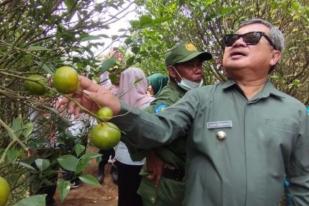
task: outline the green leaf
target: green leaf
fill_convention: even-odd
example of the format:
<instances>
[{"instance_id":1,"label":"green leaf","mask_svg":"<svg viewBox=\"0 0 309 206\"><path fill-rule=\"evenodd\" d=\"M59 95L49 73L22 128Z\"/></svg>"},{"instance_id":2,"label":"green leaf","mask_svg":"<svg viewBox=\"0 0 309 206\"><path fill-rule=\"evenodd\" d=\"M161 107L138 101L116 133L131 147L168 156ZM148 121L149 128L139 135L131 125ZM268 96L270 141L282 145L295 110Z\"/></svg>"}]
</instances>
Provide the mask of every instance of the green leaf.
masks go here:
<instances>
[{"instance_id":1,"label":"green leaf","mask_svg":"<svg viewBox=\"0 0 309 206\"><path fill-rule=\"evenodd\" d=\"M78 175L82 173L82 172L89 164L90 163L88 159L82 159L82 161L81 159L76 167L76 171L75 169L76 174L78 174Z\"/></svg>"},{"instance_id":2,"label":"green leaf","mask_svg":"<svg viewBox=\"0 0 309 206\"><path fill-rule=\"evenodd\" d=\"M40 171L43 171L47 169L50 165L50 161L47 159L36 159L35 162L36 165Z\"/></svg>"},{"instance_id":3,"label":"green leaf","mask_svg":"<svg viewBox=\"0 0 309 206\"><path fill-rule=\"evenodd\" d=\"M27 138L32 132L33 128L33 126L31 122L29 122L25 124L24 123L22 119L23 118L17 117L19 118L15 118L12 122L12 126L11 126L15 133L17 137L18 137L22 135Z\"/></svg>"},{"instance_id":4,"label":"green leaf","mask_svg":"<svg viewBox=\"0 0 309 206\"><path fill-rule=\"evenodd\" d=\"M126 66L129 67L133 65L135 60L135 57L133 56L129 58L128 58L126 62Z\"/></svg>"},{"instance_id":5,"label":"green leaf","mask_svg":"<svg viewBox=\"0 0 309 206\"><path fill-rule=\"evenodd\" d=\"M225 16L233 11L232 8L228 7L222 7L222 8L218 10L218 12L221 16Z\"/></svg>"},{"instance_id":6,"label":"green leaf","mask_svg":"<svg viewBox=\"0 0 309 206\"><path fill-rule=\"evenodd\" d=\"M76 3L75 0L65 0L64 2L66 6L67 7L69 12L73 9Z\"/></svg>"},{"instance_id":7,"label":"green leaf","mask_svg":"<svg viewBox=\"0 0 309 206\"><path fill-rule=\"evenodd\" d=\"M148 25L152 25L151 24L153 21L154 20L150 17L152 16L144 15L140 17L140 23L141 27L144 27Z\"/></svg>"},{"instance_id":8,"label":"green leaf","mask_svg":"<svg viewBox=\"0 0 309 206\"><path fill-rule=\"evenodd\" d=\"M109 36L105 34L101 34L97 36L100 36L98 37L109 38Z\"/></svg>"},{"instance_id":9,"label":"green leaf","mask_svg":"<svg viewBox=\"0 0 309 206\"><path fill-rule=\"evenodd\" d=\"M44 51L51 50L41 46L30 46L28 49L28 50L33 51L43 51L46 50Z\"/></svg>"},{"instance_id":10,"label":"green leaf","mask_svg":"<svg viewBox=\"0 0 309 206\"><path fill-rule=\"evenodd\" d=\"M12 128L14 131L16 136L19 137L21 135L23 126L23 122L21 118L20 117L16 117L18 118L13 119L12 124Z\"/></svg>"},{"instance_id":11,"label":"green leaf","mask_svg":"<svg viewBox=\"0 0 309 206\"><path fill-rule=\"evenodd\" d=\"M80 144L76 144L74 147L75 154L79 157L85 150L87 148L85 146Z\"/></svg>"},{"instance_id":12,"label":"green leaf","mask_svg":"<svg viewBox=\"0 0 309 206\"><path fill-rule=\"evenodd\" d=\"M99 69L99 72L102 73L106 71L116 65L117 62L115 58L112 57L104 61L101 65Z\"/></svg>"},{"instance_id":13,"label":"green leaf","mask_svg":"<svg viewBox=\"0 0 309 206\"><path fill-rule=\"evenodd\" d=\"M31 171L36 171L36 169L31 165L24 162L18 162L17 164L28 169L33 170Z\"/></svg>"},{"instance_id":14,"label":"green leaf","mask_svg":"<svg viewBox=\"0 0 309 206\"><path fill-rule=\"evenodd\" d=\"M20 149L12 148L11 148L7 151L6 155L6 159L7 157L8 162L14 162L16 161L18 157L22 156L23 153L22 152Z\"/></svg>"},{"instance_id":15,"label":"green leaf","mask_svg":"<svg viewBox=\"0 0 309 206\"><path fill-rule=\"evenodd\" d=\"M43 64L42 67L45 72L50 74L53 73L53 69L49 66L45 64Z\"/></svg>"},{"instance_id":16,"label":"green leaf","mask_svg":"<svg viewBox=\"0 0 309 206\"><path fill-rule=\"evenodd\" d=\"M51 66L46 65L46 64L39 61L34 61L38 66L42 68L45 72L50 74L54 72L54 71L51 67Z\"/></svg>"},{"instance_id":17,"label":"green leaf","mask_svg":"<svg viewBox=\"0 0 309 206\"><path fill-rule=\"evenodd\" d=\"M97 178L91 175L87 175L89 174L85 175L79 176L79 179L83 182L90 185L96 186L100 186L100 184L97 179Z\"/></svg>"},{"instance_id":18,"label":"green leaf","mask_svg":"<svg viewBox=\"0 0 309 206\"><path fill-rule=\"evenodd\" d=\"M132 43L133 42L132 38L128 37L130 38L128 38L124 41L126 45L127 44L128 45Z\"/></svg>"},{"instance_id":19,"label":"green leaf","mask_svg":"<svg viewBox=\"0 0 309 206\"><path fill-rule=\"evenodd\" d=\"M60 199L62 203L68 194L70 190L71 186L70 181L62 180L64 179L59 179L57 182L57 191L59 191Z\"/></svg>"},{"instance_id":20,"label":"green leaf","mask_svg":"<svg viewBox=\"0 0 309 206\"><path fill-rule=\"evenodd\" d=\"M87 153L83 155L82 155L76 168L76 173L78 174L82 172L88 165L90 162L90 160L94 159L101 156L101 154L95 153Z\"/></svg>"},{"instance_id":21,"label":"green leaf","mask_svg":"<svg viewBox=\"0 0 309 206\"><path fill-rule=\"evenodd\" d=\"M72 155L64 155L60 157L57 160L62 168L69 171L75 172L76 170L76 166L78 165L79 159Z\"/></svg>"},{"instance_id":22,"label":"green leaf","mask_svg":"<svg viewBox=\"0 0 309 206\"><path fill-rule=\"evenodd\" d=\"M216 2L216 0L207 0L203 2L206 7L207 5L207 7Z\"/></svg>"},{"instance_id":23,"label":"green leaf","mask_svg":"<svg viewBox=\"0 0 309 206\"><path fill-rule=\"evenodd\" d=\"M31 196L21 200L14 205L15 206L45 206L45 196L47 195L35 195Z\"/></svg>"},{"instance_id":24,"label":"green leaf","mask_svg":"<svg viewBox=\"0 0 309 206\"><path fill-rule=\"evenodd\" d=\"M86 41L97 40L102 38L100 36L88 35L86 36L81 38L80 42L81 40L81 42Z\"/></svg>"},{"instance_id":25,"label":"green leaf","mask_svg":"<svg viewBox=\"0 0 309 206\"><path fill-rule=\"evenodd\" d=\"M27 138L32 132L33 130L33 124L30 122L28 122L28 123L24 125L23 136Z\"/></svg>"}]
</instances>

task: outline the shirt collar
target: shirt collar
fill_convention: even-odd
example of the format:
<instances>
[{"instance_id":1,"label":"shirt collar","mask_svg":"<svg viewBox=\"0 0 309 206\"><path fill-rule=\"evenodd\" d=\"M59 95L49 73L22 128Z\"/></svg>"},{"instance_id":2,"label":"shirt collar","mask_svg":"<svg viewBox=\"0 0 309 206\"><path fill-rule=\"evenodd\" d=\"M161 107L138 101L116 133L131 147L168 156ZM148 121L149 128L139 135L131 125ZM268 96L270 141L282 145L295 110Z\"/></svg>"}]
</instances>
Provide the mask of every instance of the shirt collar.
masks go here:
<instances>
[{"instance_id":1,"label":"shirt collar","mask_svg":"<svg viewBox=\"0 0 309 206\"><path fill-rule=\"evenodd\" d=\"M186 91L179 87L176 83L171 80L170 81L169 79L168 84L173 90L178 92L178 93L182 94L186 93Z\"/></svg>"},{"instance_id":2,"label":"shirt collar","mask_svg":"<svg viewBox=\"0 0 309 206\"><path fill-rule=\"evenodd\" d=\"M275 88L273 84L272 84L270 80L267 81L265 86L261 92L258 96L261 98L271 96L271 95L281 98L285 97L284 93L283 93Z\"/></svg>"},{"instance_id":3,"label":"shirt collar","mask_svg":"<svg viewBox=\"0 0 309 206\"><path fill-rule=\"evenodd\" d=\"M284 95L281 91L277 90L271 82L272 81L268 80L267 81L263 89L256 97L257 98L264 98L268 97L272 95L283 99ZM226 91L230 89L235 88L235 86L237 86L236 82L232 80L228 80L224 82L222 86L223 90Z\"/></svg>"},{"instance_id":4,"label":"shirt collar","mask_svg":"<svg viewBox=\"0 0 309 206\"><path fill-rule=\"evenodd\" d=\"M232 80L228 80L222 83L224 84L222 86L223 90L226 90L234 86L236 86L236 82Z\"/></svg>"}]
</instances>

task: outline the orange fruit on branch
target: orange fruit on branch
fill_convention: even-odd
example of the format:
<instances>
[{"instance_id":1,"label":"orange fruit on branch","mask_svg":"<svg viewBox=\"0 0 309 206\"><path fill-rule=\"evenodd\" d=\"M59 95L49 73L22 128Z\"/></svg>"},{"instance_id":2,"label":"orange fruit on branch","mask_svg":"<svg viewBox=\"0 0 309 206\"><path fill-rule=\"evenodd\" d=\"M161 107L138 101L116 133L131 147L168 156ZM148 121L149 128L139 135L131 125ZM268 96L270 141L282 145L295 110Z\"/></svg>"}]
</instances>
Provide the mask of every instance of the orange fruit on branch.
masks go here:
<instances>
[{"instance_id":1,"label":"orange fruit on branch","mask_svg":"<svg viewBox=\"0 0 309 206\"><path fill-rule=\"evenodd\" d=\"M112 148L116 145L117 145L120 140L121 135L121 131L120 130L115 124L108 122L104 122L95 126L91 129L89 134L90 142L95 146L100 149L108 149Z\"/></svg>"},{"instance_id":2,"label":"orange fruit on branch","mask_svg":"<svg viewBox=\"0 0 309 206\"><path fill-rule=\"evenodd\" d=\"M111 108L107 107L103 107L99 109L96 114L99 120L101 121L105 121L105 122L110 120L110 118L111 120L113 116L113 112Z\"/></svg>"},{"instance_id":3,"label":"orange fruit on branch","mask_svg":"<svg viewBox=\"0 0 309 206\"><path fill-rule=\"evenodd\" d=\"M0 176L0 206L5 206L9 196L10 192L10 187L8 183L5 178L4 178Z\"/></svg>"},{"instance_id":4,"label":"orange fruit on branch","mask_svg":"<svg viewBox=\"0 0 309 206\"><path fill-rule=\"evenodd\" d=\"M53 81L53 85L57 90L59 92L64 94L68 94L73 93L78 89L79 85L79 83L78 74L76 70L69 66L64 66L57 68L54 74Z\"/></svg>"}]
</instances>

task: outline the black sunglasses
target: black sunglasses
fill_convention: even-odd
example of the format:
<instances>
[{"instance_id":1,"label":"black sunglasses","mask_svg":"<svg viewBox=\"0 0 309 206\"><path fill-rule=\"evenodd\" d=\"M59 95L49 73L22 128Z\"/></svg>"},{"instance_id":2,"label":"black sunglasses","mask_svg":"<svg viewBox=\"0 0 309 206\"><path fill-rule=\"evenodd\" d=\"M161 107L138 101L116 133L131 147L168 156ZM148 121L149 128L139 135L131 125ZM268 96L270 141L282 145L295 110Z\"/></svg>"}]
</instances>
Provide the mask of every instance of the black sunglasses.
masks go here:
<instances>
[{"instance_id":1,"label":"black sunglasses","mask_svg":"<svg viewBox=\"0 0 309 206\"><path fill-rule=\"evenodd\" d=\"M247 32L249 33L241 34L228 34L223 37L223 42L225 46L225 47L229 47L233 45L239 38L242 38L244 42L248 45L254 45L258 44L258 43L262 37L263 36L267 39L271 46L276 49L275 45L274 44L270 38L269 36L262 32Z\"/></svg>"}]
</instances>

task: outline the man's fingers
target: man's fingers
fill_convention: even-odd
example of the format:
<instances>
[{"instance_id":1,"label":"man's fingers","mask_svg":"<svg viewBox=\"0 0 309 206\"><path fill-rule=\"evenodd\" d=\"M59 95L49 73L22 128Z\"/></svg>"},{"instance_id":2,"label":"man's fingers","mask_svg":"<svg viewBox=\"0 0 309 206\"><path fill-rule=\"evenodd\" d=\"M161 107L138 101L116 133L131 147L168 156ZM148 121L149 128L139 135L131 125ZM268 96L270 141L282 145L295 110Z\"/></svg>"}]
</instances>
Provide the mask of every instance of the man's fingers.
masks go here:
<instances>
[{"instance_id":1,"label":"man's fingers","mask_svg":"<svg viewBox=\"0 0 309 206\"><path fill-rule=\"evenodd\" d=\"M78 91L77 91L70 97L76 100L69 103L68 104L68 112L74 114L79 115L79 114L81 110L95 112L102 106L109 106L114 109L115 113L119 112L120 105L119 100L114 97L110 92L99 85L93 82L89 79L83 76L79 76L80 84ZM79 106L74 104L74 103L78 102L84 107L80 108L79 107Z\"/></svg>"},{"instance_id":2,"label":"man's fingers","mask_svg":"<svg viewBox=\"0 0 309 206\"><path fill-rule=\"evenodd\" d=\"M98 99L102 96L94 92L91 92L87 90L83 90L83 95L81 100L82 104L87 105L91 106L90 107L89 109L92 111L97 111L100 106L100 104L98 100Z\"/></svg>"},{"instance_id":3,"label":"man's fingers","mask_svg":"<svg viewBox=\"0 0 309 206\"><path fill-rule=\"evenodd\" d=\"M87 90L93 92L99 91L98 90L100 87L100 85L94 83L94 82L87 78L83 76L79 76L80 85L80 89L83 90Z\"/></svg>"},{"instance_id":4,"label":"man's fingers","mask_svg":"<svg viewBox=\"0 0 309 206\"><path fill-rule=\"evenodd\" d=\"M80 107L76 105L75 108L74 113L75 117L79 117L80 113Z\"/></svg>"},{"instance_id":5,"label":"man's fingers","mask_svg":"<svg viewBox=\"0 0 309 206\"><path fill-rule=\"evenodd\" d=\"M61 97L58 99L57 100L55 104L55 108L58 109L65 107L67 104L69 102L67 98Z\"/></svg>"},{"instance_id":6,"label":"man's fingers","mask_svg":"<svg viewBox=\"0 0 309 206\"><path fill-rule=\"evenodd\" d=\"M75 114L76 104L75 103L71 101L71 102L68 103L68 112L72 114Z\"/></svg>"}]
</instances>

